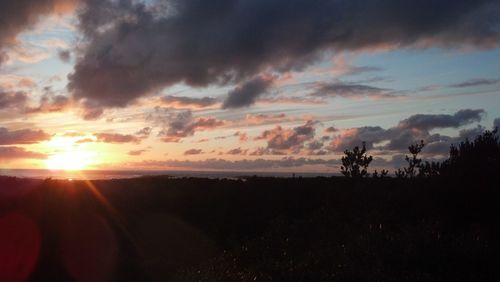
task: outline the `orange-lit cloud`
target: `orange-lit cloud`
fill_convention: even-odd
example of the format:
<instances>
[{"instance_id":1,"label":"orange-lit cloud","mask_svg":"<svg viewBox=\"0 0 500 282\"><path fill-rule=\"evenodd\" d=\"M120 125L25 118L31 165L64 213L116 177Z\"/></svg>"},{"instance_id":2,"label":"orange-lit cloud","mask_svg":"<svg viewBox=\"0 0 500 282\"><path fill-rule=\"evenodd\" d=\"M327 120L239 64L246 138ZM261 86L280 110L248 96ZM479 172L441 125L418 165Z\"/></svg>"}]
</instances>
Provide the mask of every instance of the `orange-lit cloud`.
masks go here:
<instances>
[{"instance_id":1,"label":"orange-lit cloud","mask_svg":"<svg viewBox=\"0 0 500 282\"><path fill-rule=\"evenodd\" d=\"M127 134L107 133L98 133L94 135L97 139L98 142L113 143L140 143L142 139L138 137L133 135Z\"/></svg>"},{"instance_id":2,"label":"orange-lit cloud","mask_svg":"<svg viewBox=\"0 0 500 282\"><path fill-rule=\"evenodd\" d=\"M52 137L48 134L41 130L24 129L16 130L10 130L4 127L0 127L0 145L4 145L27 144L33 144L48 140Z\"/></svg>"},{"instance_id":3,"label":"orange-lit cloud","mask_svg":"<svg viewBox=\"0 0 500 282\"><path fill-rule=\"evenodd\" d=\"M201 149L193 149L195 148L187 150L184 153L184 155L195 155L202 154L203 152L203 150Z\"/></svg>"},{"instance_id":4,"label":"orange-lit cloud","mask_svg":"<svg viewBox=\"0 0 500 282\"><path fill-rule=\"evenodd\" d=\"M45 159L49 156L48 155L41 153L26 150L25 148L20 147L16 147L10 146L6 147L0 146L0 159L4 160L7 159Z\"/></svg>"},{"instance_id":5,"label":"orange-lit cloud","mask_svg":"<svg viewBox=\"0 0 500 282\"><path fill-rule=\"evenodd\" d=\"M254 139L257 140L263 140L267 141L267 145L266 150L269 154L283 154L284 152L291 153L299 153L302 148L304 147L304 143L313 139L315 135L315 121L308 121L303 125L292 128L285 128L278 126L270 130L266 130Z\"/></svg>"}]
</instances>

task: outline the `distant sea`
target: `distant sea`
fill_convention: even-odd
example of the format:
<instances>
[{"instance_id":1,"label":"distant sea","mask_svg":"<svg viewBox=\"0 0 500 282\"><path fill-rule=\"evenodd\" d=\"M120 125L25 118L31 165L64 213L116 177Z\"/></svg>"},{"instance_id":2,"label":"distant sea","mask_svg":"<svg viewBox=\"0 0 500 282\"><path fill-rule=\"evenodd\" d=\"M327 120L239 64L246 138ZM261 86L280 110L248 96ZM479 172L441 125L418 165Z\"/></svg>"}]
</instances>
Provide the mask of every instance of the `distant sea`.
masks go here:
<instances>
[{"instance_id":1,"label":"distant sea","mask_svg":"<svg viewBox=\"0 0 500 282\"><path fill-rule=\"evenodd\" d=\"M47 179L45 178L60 179L81 179L96 180L132 178L146 176L169 176L179 178L186 177L209 178L226 178L233 179L253 176L268 177L315 177L319 176L328 177L337 175L333 173L315 173L271 172L259 172L237 171L172 171L150 170L95 170L73 171L56 170L34 169L0 169L0 175L7 176L12 176L24 178Z\"/></svg>"}]
</instances>

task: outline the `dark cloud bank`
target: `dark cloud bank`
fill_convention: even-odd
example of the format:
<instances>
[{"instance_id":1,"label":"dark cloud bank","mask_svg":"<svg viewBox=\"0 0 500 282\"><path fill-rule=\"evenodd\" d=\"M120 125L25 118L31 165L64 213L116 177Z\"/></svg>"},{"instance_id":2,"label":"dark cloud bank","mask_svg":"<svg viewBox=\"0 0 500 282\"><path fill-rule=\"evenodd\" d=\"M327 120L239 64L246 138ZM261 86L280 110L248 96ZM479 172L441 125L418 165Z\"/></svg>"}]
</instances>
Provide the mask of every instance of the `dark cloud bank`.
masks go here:
<instances>
[{"instance_id":1,"label":"dark cloud bank","mask_svg":"<svg viewBox=\"0 0 500 282\"><path fill-rule=\"evenodd\" d=\"M130 1L87 0L79 15L79 28L84 37L68 87L76 99L87 100L86 105L91 108L123 107L143 96L180 82L197 87L205 87L212 84L236 83L241 85L229 93L229 97L224 104L225 108L248 106L267 89L267 85L257 84L259 75L269 71L277 73L301 69L315 61L326 51L336 52L386 48L423 47L458 47L462 46L489 47L496 46L499 40L500 4L499 0L440 0L434 1L390 0L385 1L367 0L340 1L336 0L258 0L236 1L228 0L206 1L191 0L179 1L154 1L148 5Z\"/></svg>"},{"instance_id":2,"label":"dark cloud bank","mask_svg":"<svg viewBox=\"0 0 500 282\"><path fill-rule=\"evenodd\" d=\"M13 47L17 44L17 36L22 32L33 27L37 23L41 16L56 13L61 13L73 7L78 0L2 0L0 3L0 64L8 58L6 51L6 49Z\"/></svg>"},{"instance_id":3,"label":"dark cloud bank","mask_svg":"<svg viewBox=\"0 0 500 282\"><path fill-rule=\"evenodd\" d=\"M272 78L258 77L251 80L236 88L228 93L228 96L223 105L223 109L232 108L239 108L248 106L254 104L257 98L267 91L271 87L273 82Z\"/></svg>"}]
</instances>

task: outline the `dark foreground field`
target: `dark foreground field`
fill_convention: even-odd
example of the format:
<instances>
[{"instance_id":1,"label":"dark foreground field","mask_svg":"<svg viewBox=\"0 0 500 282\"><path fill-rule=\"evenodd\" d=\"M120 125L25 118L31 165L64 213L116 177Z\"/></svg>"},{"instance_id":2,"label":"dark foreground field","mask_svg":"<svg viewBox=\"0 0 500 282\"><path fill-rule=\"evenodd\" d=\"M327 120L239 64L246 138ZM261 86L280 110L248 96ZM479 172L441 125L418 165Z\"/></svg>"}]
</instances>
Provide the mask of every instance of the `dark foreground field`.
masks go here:
<instances>
[{"instance_id":1,"label":"dark foreground field","mask_svg":"<svg viewBox=\"0 0 500 282\"><path fill-rule=\"evenodd\" d=\"M33 281L256 281L500 281L500 187L495 187L499 182L489 177L472 181L440 179L370 179L355 181L343 178L282 179L250 178L246 180L174 179L160 177L86 182L82 181L26 180L0 177L0 281L11 281L29 279Z\"/></svg>"}]
</instances>

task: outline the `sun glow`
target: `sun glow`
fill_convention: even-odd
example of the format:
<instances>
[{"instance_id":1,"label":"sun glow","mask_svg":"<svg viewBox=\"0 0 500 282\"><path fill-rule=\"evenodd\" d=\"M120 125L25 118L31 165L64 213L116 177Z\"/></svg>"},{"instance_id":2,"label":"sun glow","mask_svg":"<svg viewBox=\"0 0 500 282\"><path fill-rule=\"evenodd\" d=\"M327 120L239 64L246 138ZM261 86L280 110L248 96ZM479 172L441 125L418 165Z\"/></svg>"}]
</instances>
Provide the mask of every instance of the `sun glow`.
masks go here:
<instances>
[{"instance_id":1,"label":"sun glow","mask_svg":"<svg viewBox=\"0 0 500 282\"><path fill-rule=\"evenodd\" d=\"M49 146L55 148L55 152L51 154L45 162L46 167L51 170L81 170L86 169L95 162L95 158L96 156L95 152L89 151L81 144L76 143L77 139L73 138L61 137L55 137L49 142Z\"/></svg>"},{"instance_id":2,"label":"sun glow","mask_svg":"<svg viewBox=\"0 0 500 282\"><path fill-rule=\"evenodd\" d=\"M49 157L46 161L46 165L48 169L55 170L81 170L87 168L92 162L92 155L90 152L75 151L71 152L58 153Z\"/></svg>"}]
</instances>

